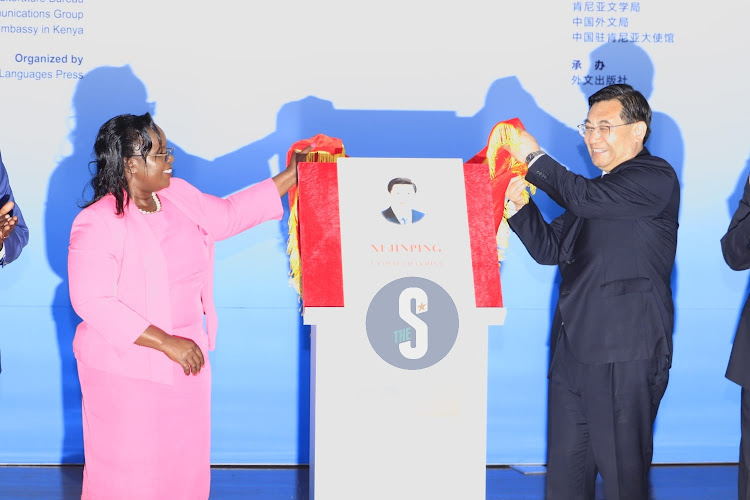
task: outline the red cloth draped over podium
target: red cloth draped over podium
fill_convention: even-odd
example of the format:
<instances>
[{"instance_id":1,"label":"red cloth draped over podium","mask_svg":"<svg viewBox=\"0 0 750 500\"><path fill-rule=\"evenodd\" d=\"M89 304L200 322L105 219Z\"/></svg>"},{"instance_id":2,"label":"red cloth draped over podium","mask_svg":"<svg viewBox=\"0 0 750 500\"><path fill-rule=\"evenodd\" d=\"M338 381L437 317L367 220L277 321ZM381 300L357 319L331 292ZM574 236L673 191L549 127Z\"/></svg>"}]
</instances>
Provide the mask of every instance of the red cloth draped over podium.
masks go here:
<instances>
[{"instance_id":1,"label":"red cloth draped over podium","mask_svg":"<svg viewBox=\"0 0 750 500\"><path fill-rule=\"evenodd\" d=\"M298 184L289 191L289 203L290 207L288 252L290 256L290 281L306 305L318 307L344 307L338 187L336 160L346 155L343 143L340 139L319 134L310 138L293 143L287 154L287 165L293 155L312 145L312 150L307 153L307 161L298 164ZM305 280L301 279L304 264Z\"/></svg>"},{"instance_id":2,"label":"red cloth draped over podium","mask_svg":"<svg viewBox=\"0 0 750 500\"><path fill-rule=\"evenodd\" d=\"M505 198L505 192L511 179L518 175L525 175L526 165L516 161L502 146L517 141L517 135L524 127L518 117L496 124L490 134L488 141L488 145L466 163L470 164L479 163L490 165L490 180L492 192L494 224L496 234L504 218Z\"/></svg>"},{"instance_id":3,"label":"red cloth draped over podium","mask_svg":"<svg viewBox=\"0 0 750 500\"><path fill-rule=\"evenodd\" d=\"M344 303L339 206L338 177L336 159L346 156L342 140L320 134L293 144L287 155L287 162L295 152L300 152L309 145L314 147L298 167L298 186L290 191L289 244L291 282L307 307L343 307ZM487 146L464 164L464 174L476 307L502 307L502 298L496 238L503 219L504 207L504 194L511 177L525 174L525 164L517 163L501 146L518 140L518 132L524 128L519 119L498 123L490 135ZM486 209L491 204L493 211Z\"/></svg>"}]
</instances>

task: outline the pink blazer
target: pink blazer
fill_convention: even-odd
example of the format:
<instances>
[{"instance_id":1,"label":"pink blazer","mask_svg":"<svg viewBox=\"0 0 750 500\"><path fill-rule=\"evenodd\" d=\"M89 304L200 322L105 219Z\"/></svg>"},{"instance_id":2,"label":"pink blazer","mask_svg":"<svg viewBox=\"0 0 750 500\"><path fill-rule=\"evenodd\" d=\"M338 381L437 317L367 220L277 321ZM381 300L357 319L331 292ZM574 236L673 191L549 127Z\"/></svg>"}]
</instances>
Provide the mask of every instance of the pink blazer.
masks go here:
<instances>
[{"instance_id":1,"label":"pink blazer","mask_svg":"<svg viewBox=\"0 0 750 500\"><path fill-rule=\"evenodd\" d=\"M127 205L122 216L115 215L115 198L109 194L80 212L74 221L71 232L68 261L70 296L73 309L83 320L77 328L73 343L76 358L90 367L129 377L145 379L166 384L173 384L173 362L159 351L133 344L151 323L169 333L172 327L166 264L160 245L141 213L132 202ZM229 237L270 219L281 220L283 209L277 189L271 178L223 199L203 193L183 180L174 177L169 187L160 191L158 195L168 199L200 227L209 253L209 268L201 296L209 340L209 349L214 350L218 320L213 299L214 242Z\"/></svg>"}]
</instances>

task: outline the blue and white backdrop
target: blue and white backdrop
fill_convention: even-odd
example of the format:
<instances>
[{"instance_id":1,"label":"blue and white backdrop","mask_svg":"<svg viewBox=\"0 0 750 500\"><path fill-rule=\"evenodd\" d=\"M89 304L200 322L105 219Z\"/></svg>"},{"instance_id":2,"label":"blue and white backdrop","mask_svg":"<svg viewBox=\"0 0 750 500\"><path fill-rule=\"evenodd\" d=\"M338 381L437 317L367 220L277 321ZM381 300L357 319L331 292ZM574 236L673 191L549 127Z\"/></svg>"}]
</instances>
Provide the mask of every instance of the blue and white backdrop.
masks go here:
<instances>
[{"instance_id":1,"label":"blue and white backdrop","mask_svg":"<svg viewBox=\"0 0 750 500\"><path fill-rule=\"evenodd\" d=\"M469 158L482 148L494 123L518 116L548 152L580 174L595 175L575 126L586 116L586 96L609 82L629 82L648 96L655 113L648 146L675 166L683 188L677 263L673 282L676 302L675 354L670 383L656 424L655 462L735 462L739 437L739 389L723 377L739 312L748 288L748 274L729 271L722 259L719 245L750 169L748 74L742 56L750 50L745 23L750 7L727 0L693 4L672 0L608 2L534 0L525 2L467 0L444 7L418 0L357 3L339 0L317 2L0 0L0 148L30 231L30 242L18 261L0 271L0 347L4 366L0 381L0 463L82 463L80 391L70 343L78 320L68 305L66 255L69 230L88 178L93 140L99 125L116 114L151 111L176 149L175 172L211 194L226 195L277 172L291 142L320 133L342 138L350 156ZM217 246L216 295L221 324L213 365L213 463L307 464L309 448L309 330L301 324L297 296L287 282L286 223L269 223ZM490 329L487 463L544 463L546 379L549 325L556 296L557 270L536 265L514 238L501 274L508 313L505 326ZM541 193L536 199L549 219L561 210Z\"/></svg>"}]
</instances>

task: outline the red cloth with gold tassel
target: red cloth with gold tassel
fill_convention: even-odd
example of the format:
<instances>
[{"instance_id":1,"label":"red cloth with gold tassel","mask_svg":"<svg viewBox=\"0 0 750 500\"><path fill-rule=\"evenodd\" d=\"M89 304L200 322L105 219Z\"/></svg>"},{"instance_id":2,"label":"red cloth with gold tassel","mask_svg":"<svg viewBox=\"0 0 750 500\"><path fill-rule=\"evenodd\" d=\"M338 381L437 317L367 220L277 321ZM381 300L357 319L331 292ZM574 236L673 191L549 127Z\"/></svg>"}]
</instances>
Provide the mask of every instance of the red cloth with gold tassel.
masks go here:
<instances>
[{"instance_id":1,"label":"red cloth with gold tassel","mask_svg":"<svg viewBox=\"0 0 750 500\"><path fill-rule=\"evenodd\" d=\"M289 236L287 246L287 252L290 257L290 282L301 297L303 292L302 281L302 266L300 250L299 205L299 196L298 185L289 190L289 200L290 212L288 225L289 229ZM323 134L318 134L313 137L295 142L287 152L287 164L289 164L293 154L300 152L311 145L313 150L307 153L305 161L312 163L335 163L338 158L346 156L343 143L340 139L327 136ZM309 200L316 204L316 210L335 210L336 214L331 214L330 220L338 220L338 206L328 203L319 203L325 194L325 189L320 189L318 193L318 200L313 199ZM337 223L334 227L320 227L319 231L328 231L339 228ZM324 234L316 235L321 239L325 238ZM311 175L311 182L315 182L315 177Z\"/></svg>"},{"instance_id":2,"label":"red cloth with gold tassel","mask_svg":"<svg viewBox=\"0 0 750 500\"><path fill-rule=\"evenodd\" d=\"M487 146L466 163L485 163L489 165L493 204L493 212L498 248L498 261L504 260L509 237L509 229L505 212L505 193L510 180L517 176L524 176L528 169L527 164L516 160L503 146L510 145L518 145L520 138L520 134L525 128L518 117L495 124L488 138ZM532 194L536 189L531 186Z\"/></svg>"}]
</instances>

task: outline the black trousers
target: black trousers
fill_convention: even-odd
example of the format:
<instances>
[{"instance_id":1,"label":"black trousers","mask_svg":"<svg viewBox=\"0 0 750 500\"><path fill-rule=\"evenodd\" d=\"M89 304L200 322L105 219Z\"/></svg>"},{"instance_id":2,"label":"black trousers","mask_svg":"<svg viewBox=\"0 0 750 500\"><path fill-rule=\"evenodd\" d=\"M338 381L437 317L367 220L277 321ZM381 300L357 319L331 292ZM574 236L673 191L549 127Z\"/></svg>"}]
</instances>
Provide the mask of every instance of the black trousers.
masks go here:
<instances>
[{"instance_id":1,"label":"black trousers","mask_svg":"<svg viewBox=\"0 0 750 500\"><path fill-rule=\"evenodd\" d=\"M740 452L738 474L738 499L743 500L750 500L750 404L750 393L743 387L741 391L741 433Z\"/></svg>"},{"instance_id":2,"label":"black trousers","mask_svg":"<svg viewBox=\"0 0 750 500\"><path fill-rule=\"evenodd\" d=\"M606 500L644 500L649 498L649 472L653 451L653 424L668 382L669 362L668 357L632 361L598 364L584 364L575 359L570 350L564 330L556 344L549 372L547 468L546 499L594 499L597 473L602 475Z\"/></svg>"}]
</instances>

